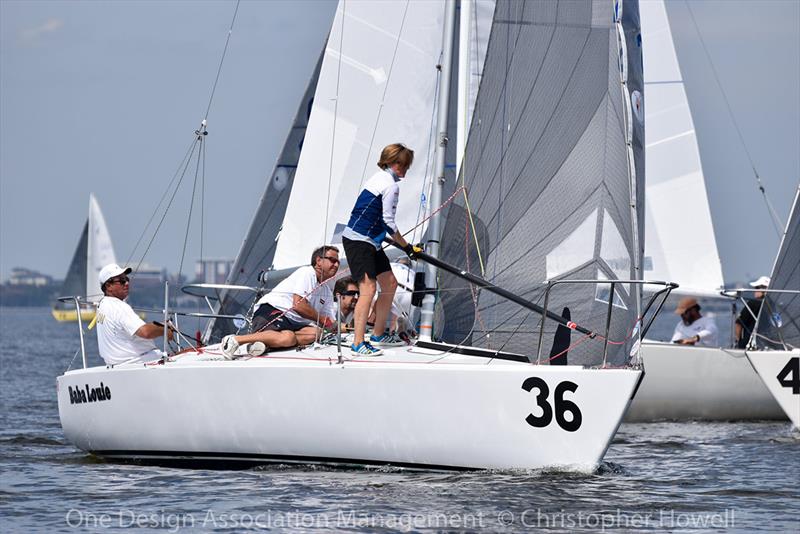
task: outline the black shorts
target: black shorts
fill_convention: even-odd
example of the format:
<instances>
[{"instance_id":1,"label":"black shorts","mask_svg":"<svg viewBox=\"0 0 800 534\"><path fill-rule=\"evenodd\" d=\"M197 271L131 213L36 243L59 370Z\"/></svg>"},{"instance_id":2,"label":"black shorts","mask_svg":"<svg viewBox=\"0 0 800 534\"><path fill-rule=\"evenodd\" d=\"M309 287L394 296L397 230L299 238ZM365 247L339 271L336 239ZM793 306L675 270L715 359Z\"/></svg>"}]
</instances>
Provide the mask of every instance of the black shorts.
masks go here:
<instances>
[{"instance_id":1,"label":"black shorts","mask_svg":"<svg viewBox=\"0 0 800 534\"><path fill-rule=\"evenodd\" d=\"M363 241L359 241L342 238L342 242L345 253L352 278L358 282L362 280L365 274L374 281L380 273L391 271L390 261L382 249L377 249L370 243Z\"/></svg>"},{"instance_id":2,"label":"black shorts","mask_svg":"<svg viewBox=\"0 0 800 534\"><path fill-rule=\"evenodd\" d=\"M310 325L300 323L284 315L284 312L267 303L265 303L257 308L252 320L252 332L269 331L291 331L295 332Z\"/></svg>"}]
</instances>

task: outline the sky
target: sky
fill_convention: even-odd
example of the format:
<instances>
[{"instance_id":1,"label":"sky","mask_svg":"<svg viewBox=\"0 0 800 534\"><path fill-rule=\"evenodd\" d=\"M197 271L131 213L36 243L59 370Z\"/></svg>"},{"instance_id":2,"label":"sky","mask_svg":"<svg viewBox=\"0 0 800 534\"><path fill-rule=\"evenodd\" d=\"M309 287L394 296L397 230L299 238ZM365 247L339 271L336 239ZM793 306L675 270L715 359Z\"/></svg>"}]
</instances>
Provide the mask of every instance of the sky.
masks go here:
<instances>
[{"instance_id":1,"label":"sky","mask_svg":"<svg viewBox=\"0 0 800 534\"><path fill-rule=\"evenodd\" d=\"M102 207L120 262L126 262L180 163L205 113L234 11L235 1L31 1L0 0L0 280L5 280L14 266L29 267L60 278L65 274L87 215L89 193L94 193ZM693 112L725 281L749 280L770 271L780 241L759 192L746 152L737 135L698 37L702 35L756 168L781 221L786 221L800 177L800 0L761 1L713 0L669 1L668 12ZM332 1L243 0L238 13L210 111L206 155L203 257L235 258L327 34L337 5ZM176 273L181 259L191 192L189 175L144 261ZM196 210L182 272L190 273L200 252L198 214Z\"/></svg>"}]
</instances>

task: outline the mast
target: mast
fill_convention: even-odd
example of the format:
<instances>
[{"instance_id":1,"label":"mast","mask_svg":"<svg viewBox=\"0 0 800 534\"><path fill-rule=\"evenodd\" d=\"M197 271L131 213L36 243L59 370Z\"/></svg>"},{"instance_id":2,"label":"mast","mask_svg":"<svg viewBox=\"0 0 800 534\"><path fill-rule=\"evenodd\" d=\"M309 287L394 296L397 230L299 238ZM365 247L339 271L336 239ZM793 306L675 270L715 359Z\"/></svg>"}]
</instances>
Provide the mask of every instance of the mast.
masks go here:
<instances>
[{"instance_id":1,"label":"mast","mask_svg":"<svg viewBox=\"0 0 800 534\"><path fill-rule=\"evenodd\" d=\"M441 204L442 194L445 178L445 154L448 140L447 135L447 121L449 106L449 94L455 15L455 0L446 0L445 7L442 60L440 65L441 73L441 81L439 91L437 123L437 144L435 154L435 164L434 173L436 180L432 185L430 204L432 209L436 209ZM432 338L432 330L435 300L435 296L429 293L424 296L421 316L420 339L429 342ZM434 258L438 258L439 252L439 241L441 233L441 219L440 214L436 212L430 220L426 252ZM437 268L430 264L426 264L425 287L436 287Z\"/></svg>"}]
</instances>

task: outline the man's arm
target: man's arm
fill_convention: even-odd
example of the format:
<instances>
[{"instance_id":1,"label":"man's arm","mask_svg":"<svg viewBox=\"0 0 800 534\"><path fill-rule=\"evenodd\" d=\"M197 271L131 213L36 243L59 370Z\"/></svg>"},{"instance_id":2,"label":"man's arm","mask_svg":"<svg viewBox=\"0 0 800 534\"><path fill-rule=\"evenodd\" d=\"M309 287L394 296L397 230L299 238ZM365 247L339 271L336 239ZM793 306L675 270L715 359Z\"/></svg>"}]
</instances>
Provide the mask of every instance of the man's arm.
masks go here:
<instances>
[{"instance_id":1,"label":"man's arm","mask_svg":"<svg viewBox=\"0 0 800 534\"><path fill-rule=\"evenodd\" d=\"M164 326L159 326L153 323L146 323L136 330L134 335L146 339L152 339L162 337L164 332ZM173 338L173 334L172 329L168 329L168 338L171 339Z\"/></svg>"},{"instance_id":2,"label":"man's arm","mask_svg":"<svg viewBox=\"0 0 800 534\"><path fill-rule=\"evenodd\" d=\"M293 309L302 317L310 320L326 328L336 324L333 319L325 315L321 314L314 309L306 299L297 294L293 294Z\"/></svg>"}]
</instances>

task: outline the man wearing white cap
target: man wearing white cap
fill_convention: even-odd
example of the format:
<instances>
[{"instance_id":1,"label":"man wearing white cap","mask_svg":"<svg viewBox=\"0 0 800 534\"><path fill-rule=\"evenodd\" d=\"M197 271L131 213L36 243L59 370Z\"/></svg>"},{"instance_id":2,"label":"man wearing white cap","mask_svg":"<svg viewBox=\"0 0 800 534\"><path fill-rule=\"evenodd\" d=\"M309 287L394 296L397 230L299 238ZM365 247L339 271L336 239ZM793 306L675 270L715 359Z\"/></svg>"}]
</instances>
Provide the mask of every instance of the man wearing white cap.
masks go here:
<instances>
[{"instance_id":1,"label":"man wearing white cap","mask_svg":"<svg viewBox=\"0 0 800 534\"><path fill-rule=\"evenodd\" d=\"M677 324L673 333L672 342L685 345L695 345L711 347L718 347L718 329L713 319L709 317L703 317L700 312L700 306L697 300L692 297L685 297L679 301L675 313L682 318Z\"/></svg>"},{"instance_id":2,"label":"man wearing white cap","mask_svg":"<svg viewBox=\"0 0 800 534\"><path fill-rule=\"evenodd\" d=\"M741 312L735 323L735 328L736 348L745 349L755 328L756 321L765 295L765 291L756 291L751 299L747 299L745 308ZM766 276L762 276L748 285L756 289L767 289L771 280Z\"/></svg>"},{"instance_id":3,"label":"man wearing white cap","mask_svg":"<svg viewBox=\"0 0 800 534\"><path fill-rule=\"evenodd\" d=\"M145 323L124 300L128 297L130 287L128 275L132 268L122 268L116 264L108 264L100 270L99 279L103 296L98 306L96 316L99 353L108 366L122 363L143 362L158 359L164 354L156 348L153 339L163 336L164 328L153 323Z\"/></svg>"}]
</instances>

